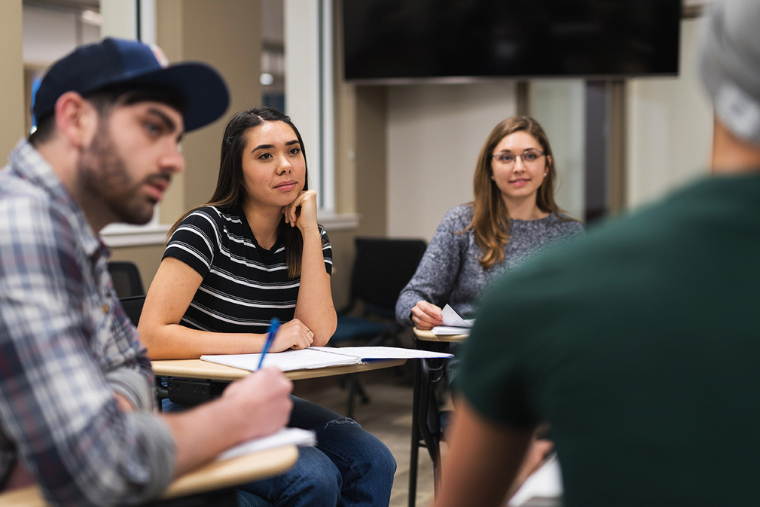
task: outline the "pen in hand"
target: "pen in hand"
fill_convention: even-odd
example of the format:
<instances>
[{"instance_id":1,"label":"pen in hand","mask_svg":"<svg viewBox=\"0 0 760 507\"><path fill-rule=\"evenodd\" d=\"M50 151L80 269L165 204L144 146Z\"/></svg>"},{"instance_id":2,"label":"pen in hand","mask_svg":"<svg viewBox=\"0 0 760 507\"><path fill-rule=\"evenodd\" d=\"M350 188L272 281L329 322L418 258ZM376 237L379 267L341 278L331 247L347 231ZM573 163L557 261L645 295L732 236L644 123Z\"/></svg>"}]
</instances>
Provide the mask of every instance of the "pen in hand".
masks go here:
<instances>
[{"instance_id":1,"label":"pen in hand","mask_svg":"<svg viewBox=\"0 0 760 507\"><path fill-rule=\"evenodd\" d=\"M280 324L279 320L275 317L271 319L270 324L264 346L261 352L261 355L257 370L261 369L266 355L275 337L278 330Z\"/></svg>"}]
</instances>

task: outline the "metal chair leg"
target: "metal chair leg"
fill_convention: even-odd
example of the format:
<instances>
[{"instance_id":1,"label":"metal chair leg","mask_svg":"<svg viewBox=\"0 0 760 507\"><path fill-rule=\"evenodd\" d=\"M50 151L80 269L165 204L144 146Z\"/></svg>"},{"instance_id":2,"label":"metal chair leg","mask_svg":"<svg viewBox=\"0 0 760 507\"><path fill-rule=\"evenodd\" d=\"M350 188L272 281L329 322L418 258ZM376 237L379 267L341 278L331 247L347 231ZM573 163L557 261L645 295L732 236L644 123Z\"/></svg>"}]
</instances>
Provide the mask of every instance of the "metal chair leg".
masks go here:
<instances>
[{"instance_id":1,"label":"metal chair leg","mask_svg":"<svg viewBox=\"0 0 760 507\"><path fill-rule=\"evenodd\" d=\"M421 371L420 362L423 360L416 360L414 366L414 382L413 399L412 422L410 460L409 481L409 490L408 507L415 507L416 501L417 478L418 470L420 435L418 412L419 406L420 387L421 379Z\"/></svg>"}]
</instances>

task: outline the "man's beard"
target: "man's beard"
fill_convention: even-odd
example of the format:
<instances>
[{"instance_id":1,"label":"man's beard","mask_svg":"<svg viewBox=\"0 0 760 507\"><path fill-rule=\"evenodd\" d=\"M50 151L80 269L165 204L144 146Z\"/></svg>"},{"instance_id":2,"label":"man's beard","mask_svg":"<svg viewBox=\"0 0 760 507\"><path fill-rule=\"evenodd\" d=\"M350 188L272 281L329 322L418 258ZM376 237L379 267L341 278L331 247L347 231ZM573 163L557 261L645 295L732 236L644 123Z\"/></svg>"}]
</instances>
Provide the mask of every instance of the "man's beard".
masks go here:
<instances>
[{"instance_id":1,"label":"man's beard","mask_svg":"<svg viewBox=\"0 0 760 507\"><path fill-rule=\"evenodd\" d=\"M129 174L124 161L117 153L108 131L98 131L89 148L80 150L78 165L79 180L86 194L102 202L107 208L111 215L116 216L114 221L138 225L145 224L151 220L156 203L141 194L140 190L144 182L135 182Z\"/></svg>"}]
</instances>

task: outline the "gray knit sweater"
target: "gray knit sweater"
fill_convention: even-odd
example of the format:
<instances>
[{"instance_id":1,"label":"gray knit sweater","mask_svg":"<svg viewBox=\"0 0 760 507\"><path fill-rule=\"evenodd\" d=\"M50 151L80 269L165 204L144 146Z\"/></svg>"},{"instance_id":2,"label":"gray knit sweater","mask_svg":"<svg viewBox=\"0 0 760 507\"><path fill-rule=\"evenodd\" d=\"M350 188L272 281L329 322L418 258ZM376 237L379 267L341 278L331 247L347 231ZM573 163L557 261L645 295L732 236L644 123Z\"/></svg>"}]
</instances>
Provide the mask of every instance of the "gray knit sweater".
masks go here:
<instances>
[{"instance_id":1,"label":"gray knit sweater","mask_svg":"<svg viewBox=\"0 0 760 507\"><path fill-rule=\"evenodd\" d=\"M554 214L541 219L530 221L510 219L510 240L506 243L504 261L486 270L479 263L482 251L475 241L474 231L470 230L462 234L456 233L464 230L472 220L473 212L472 205L460 205L450 210L441 222L422 259L414 276L400 294L396 307L396 318L401 325L412 326L409 313L418 301L424 300L441 307L448 303L462 317L471 317L476 309L478 301L488 286L501 274L516 267L530 256L560 240L584 234L583 226L578 222L564 219Z\"/></svg>"}]
</instances>

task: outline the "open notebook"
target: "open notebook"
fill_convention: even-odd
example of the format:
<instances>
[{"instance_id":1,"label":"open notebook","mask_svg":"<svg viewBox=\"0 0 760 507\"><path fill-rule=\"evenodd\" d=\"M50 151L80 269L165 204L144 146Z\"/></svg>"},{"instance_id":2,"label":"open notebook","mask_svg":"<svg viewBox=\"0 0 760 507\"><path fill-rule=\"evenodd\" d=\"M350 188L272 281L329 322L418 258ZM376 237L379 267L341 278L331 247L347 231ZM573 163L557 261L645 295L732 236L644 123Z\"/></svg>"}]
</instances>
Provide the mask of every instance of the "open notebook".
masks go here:
<instances>
[{"instance_id":1,"label":"open notebook","mask_svg":"<svg viewBox=\"0 0 760 507\"><path fill-rule=\"evenodd\" d=\"M216 460L221 460L230 459L250 453L283 446L287 445L306 446L311 446L316 445L316 434L314 431L297 428L286 427L271 435L250 440L229 449L218 456Z\"/></svg>"},{"instance_id":2,"label":"open notebook","mask_svg":"<svg viewBox=\"0 0 760 507\"><path fill-rule=\"evenodd\" d=\"M332 366L358 364L365 362L380 360L424 358L451 358L452 354L393 347L379 347L312 347L301 350L292 350L276 353L267 353L263 367L275 366L284 371L321 368ZM238 354L236 355L202 355L201 359L207 361L247 370L256 371L261 354Z\"/></svg>"}]
</instances>

